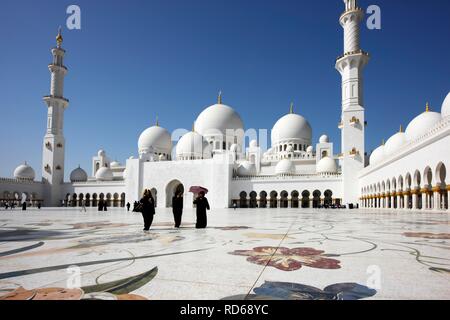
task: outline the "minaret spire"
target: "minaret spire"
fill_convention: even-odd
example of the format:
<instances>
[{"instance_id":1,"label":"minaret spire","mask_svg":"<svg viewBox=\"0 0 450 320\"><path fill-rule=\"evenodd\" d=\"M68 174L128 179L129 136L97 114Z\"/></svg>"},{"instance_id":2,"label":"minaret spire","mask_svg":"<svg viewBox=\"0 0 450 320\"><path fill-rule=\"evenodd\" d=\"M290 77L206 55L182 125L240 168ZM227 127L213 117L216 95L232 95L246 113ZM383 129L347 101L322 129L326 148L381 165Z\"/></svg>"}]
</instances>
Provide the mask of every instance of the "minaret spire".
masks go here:
<instances>
[{"instance_id":1,"label":"minaret spire","mask_svg":"<svg viewBox=\"0 0 450 320\"><path fill-rule=\"evenodd\" d=\"M290 107L290 114L293 114L294 112L294 104L295 103L291 102Z\"/></svg>"},{"instance_id":2,"label":"minaret spire","mask_svg":"<svg viewBox=\"0 0 450 320\"><path fill-rule=\"evenodd\" d=\"M64 97L64 80L68 70L64 64L65 51L62 47L63 40L62 33L62 29L60 26L56 40L57 46L51 50L53 59L52 63L48 66L51 76L50 94L42 98L47 106L47 128L43 143L42 174L43 181L46 187L45 192L45 205L50 206L59 206L61 199L61 186L64 182L65 143L63 131L64 113L69 104L69 100Z\"/></svg>"},{"instance_id":3,"label":"minaret spire","mask_svg":"<svg viewBox=\"0 0 450 320\"><path fill-rule=\"evenodd\" d=\"M57 47L60 48L61 48L63 41L62 33L62 29L61 25L58 29L58 33L56 37Z\"/></svg>"},{"instance_id":4,"label":"minaret spire","mask_svg":"<svg viewBox=\"0 0 450 320\"><path fill-rule=\"evenodd\" d=\"M358 184L358 174L365 166L365 115L363 93L363 73L364 67L369 63L369 54L365 52L361 49L360 38L360 26L364 16L364 11L358 7L356 0L343 0L345 6L345 10L339 18L339 22L344 31L344 47L343 54L336 61L336 68L339 72L341 76L342 104L341 117L342 121L341 130L341 145L343 157L342 163L343 197L343 202L347 204L358 204L359 191L353 187ZM357 119L359 124L355 125L353 119ZM360 156L354 156L356 152Z\"/></svg>"}]
</instances>

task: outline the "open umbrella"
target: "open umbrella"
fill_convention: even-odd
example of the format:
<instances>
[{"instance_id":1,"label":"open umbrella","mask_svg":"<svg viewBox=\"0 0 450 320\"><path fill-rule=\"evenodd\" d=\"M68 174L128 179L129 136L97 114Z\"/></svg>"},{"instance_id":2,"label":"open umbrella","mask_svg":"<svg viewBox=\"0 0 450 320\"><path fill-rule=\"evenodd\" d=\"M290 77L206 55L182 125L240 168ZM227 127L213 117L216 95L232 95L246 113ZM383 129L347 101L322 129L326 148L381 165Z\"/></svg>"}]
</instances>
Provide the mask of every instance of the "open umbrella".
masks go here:
<instances>
[{"instance_id":1,"label":"open umbrella","mask_svg":"<svg viewBox=\"0 0 450 320\"><path fill-rule=\"evenodd\" d=\"M204 192L206 194L208 193L208 189L205 188L200 186L191 186L189 190L189 192L191 192L195 194L199 194L200 192Z\"/></svg>"}]
</instances>

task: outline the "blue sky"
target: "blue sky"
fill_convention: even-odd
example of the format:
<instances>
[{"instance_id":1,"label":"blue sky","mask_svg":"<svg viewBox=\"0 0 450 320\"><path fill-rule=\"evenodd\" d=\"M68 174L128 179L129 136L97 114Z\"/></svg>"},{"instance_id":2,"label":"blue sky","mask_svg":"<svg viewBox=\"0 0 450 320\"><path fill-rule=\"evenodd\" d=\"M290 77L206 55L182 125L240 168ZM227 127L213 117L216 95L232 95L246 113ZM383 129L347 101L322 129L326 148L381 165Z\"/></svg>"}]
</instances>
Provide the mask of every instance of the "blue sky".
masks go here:
<instances>
[{"instance_id":1,"label":"blue sky","mask_svg":"<svg viewBox=\"0 0 450 320\"><path fill-rule=\"evenodd\" d=\"M46 66L51 61L50 48L54 46L57 27L65 24L69 4L78 4L82 11L82 29L70 31L64 28L64 47L67 51L66 61L69 71L66 81L65 96L71 101L65 115L66 159L66 175L79 164L90 172L91 157L102 147L110 157L124 163L126 158L137 153L137 142L140 132L154 123L157 114L162 125L171 131L177 128L190 129L194 120L203 109L216 102L218 90L224 91L224 102L239 111L247 128L271 128L276 120L288 112L291 100L296 104L295 110L307 118L313 127L314 143L321 134L327 133L340 151L340 132L337 127L340 116L340 76L334 68L335 58L343 52L343 32L337 21L344 8L341 0L311 1L289 0L131 0L127 1L85 0L68 1L2 0L0 6L0 86L2 95L0 137L0 176L10 177L15 167L27 159L40 177L42 139L45 132L47 111L41 97L49 93L50 75ZM424 110L427 100L437 112L450 88L450 0L361 0L360 6L379 5L382 10L382 30L362 29L362 48L371 53L372 59L365 71L365 104L368 124L366 138L368 152Z\"/></svg>"}]
</instances>

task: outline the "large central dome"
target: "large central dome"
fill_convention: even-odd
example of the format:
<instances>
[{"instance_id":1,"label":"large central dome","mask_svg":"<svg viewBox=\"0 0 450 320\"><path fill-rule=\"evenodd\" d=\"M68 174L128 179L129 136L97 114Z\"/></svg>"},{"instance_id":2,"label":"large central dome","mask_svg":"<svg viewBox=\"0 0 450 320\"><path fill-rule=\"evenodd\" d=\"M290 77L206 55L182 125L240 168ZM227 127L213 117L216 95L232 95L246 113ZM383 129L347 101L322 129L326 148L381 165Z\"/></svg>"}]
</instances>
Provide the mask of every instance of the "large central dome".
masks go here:
<instances>
[{"instance_id":1,"label":"large central dome","mask_svg":"<svg viewBox=\"0 0 450 320\"><path fill-rule=\"evenodd\" d=\"M216 135L220 134L226 136L227 134L227 130L231 130L235 131L244 129L244 125L242 120L239 114L232 108L228 106L221 103L219 98L219 103L211 106L205 109L198 117L195 123L195 131L204 136L212 135Z\"/></svg>"},{"instance_id":2,"label":"large central dome","mask_svg":"<svg viewBox=\"0 0 450 320\"><path fill-rule=\"evenodd\" d=\"M140 136L138 142L139 154L151 153L156 153L171 154L172 145L171 136L169 132L165 129L157 125L149 128L144 131Z\"/></svg>"},{"instance_id":3,"label":"large central dome","mask_svg":"<svg viewBox=\"0 0 450 320\"><path fill-rule=\"evenodd\" d=\"M274 146L280 143L294 140L300 141L308 145L311 145L312 135L312 129L309 123L303 116L296 114L291 110L291 113L284 116L276 122L272 130L271 136L272 146Z\"/></svg>"}]
</instances>

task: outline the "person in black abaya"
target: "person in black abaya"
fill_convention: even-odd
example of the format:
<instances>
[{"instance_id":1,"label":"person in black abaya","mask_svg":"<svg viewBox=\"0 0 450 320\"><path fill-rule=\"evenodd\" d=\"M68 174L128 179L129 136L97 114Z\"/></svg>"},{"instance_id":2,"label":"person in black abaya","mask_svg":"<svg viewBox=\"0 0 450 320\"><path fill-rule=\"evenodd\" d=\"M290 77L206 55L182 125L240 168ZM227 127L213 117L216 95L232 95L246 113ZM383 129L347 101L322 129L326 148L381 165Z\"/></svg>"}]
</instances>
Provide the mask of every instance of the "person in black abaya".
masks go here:
<instances>
[{"instance_id":1,"label":"person in black abaya","mask_svg":"<svg viewBox=\"0 0 450 320\"><path fill-rule=\"evenodd\" d=\"M206 228L207 224L207 213L206 215L207 210L210 210L210 207L207 198L206 199L205 194L202 190L202 192L200 192L198 197L193 202L196 206L196 212L197 218L196 227L197 229L201 229Z\"/></svg>"},{"instance_id":2,"label":"person in black abaya","mask_svg":"<svg viewBox=\"0 0 450 320\"><path fill-rule=\"evenodd\" d=\"M140 201L142 205L142 214L144 221L144 231L149 231L153 221L153 217L155 213L155 202L153 197L151 193L147 188L144 192L143 197Z\"/></svg>"},{"instance_id":3,"label":"person in black abaya","mask_svg":"<svg viewBox=\"0 0 450 320\"><path fill-rule=\"evenodd\" d=\"M175 194L175 195L172 199L172 209L174 217L175 224L175 228L179 228L181 224L183 209L183 196L181 192L179 192Z\"/></svg>"}]
</instances>

